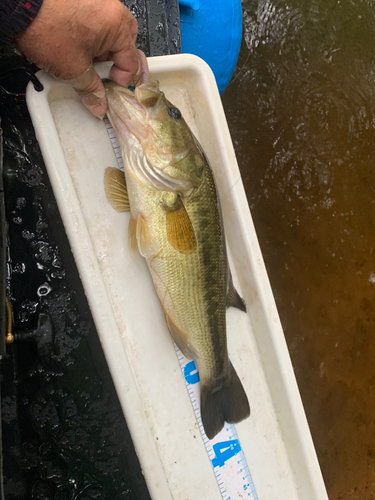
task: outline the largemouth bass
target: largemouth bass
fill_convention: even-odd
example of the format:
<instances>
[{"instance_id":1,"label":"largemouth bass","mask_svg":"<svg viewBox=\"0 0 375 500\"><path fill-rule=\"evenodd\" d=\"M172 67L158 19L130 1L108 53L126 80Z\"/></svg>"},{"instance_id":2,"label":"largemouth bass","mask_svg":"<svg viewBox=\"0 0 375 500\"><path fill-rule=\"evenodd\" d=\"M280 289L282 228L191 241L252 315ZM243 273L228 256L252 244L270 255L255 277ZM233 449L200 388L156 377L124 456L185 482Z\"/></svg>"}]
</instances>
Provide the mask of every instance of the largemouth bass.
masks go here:
<instances>
[{"instance_id":1,"label":"largemouth bass","mask_svg":"<svg viewBox=\"0 0 375 500\"><path fill-rule=\"evenodd\" d=\"M207 436L210 440L222 429L224 422L235 423L247 418L250 413L248 400L240 380L228 357L226 333L226 308L231 305L246 312L245 304L234 288L228 264L225 237L218 195L212 171L203 150L189 128L178 109L166 99L157 82L149 82L136 87L134 92L124 88L111 81L104 81L109 108L108 114L121 148L125 169L125 175L118 169L108 168L105 173L105 187L108 200L117 211L131 211L128 233L131 251L138 250L146 260L172 337L184 355L197 361L201 385L201 410L202 422Z\"/></svg>"}]
</instances>

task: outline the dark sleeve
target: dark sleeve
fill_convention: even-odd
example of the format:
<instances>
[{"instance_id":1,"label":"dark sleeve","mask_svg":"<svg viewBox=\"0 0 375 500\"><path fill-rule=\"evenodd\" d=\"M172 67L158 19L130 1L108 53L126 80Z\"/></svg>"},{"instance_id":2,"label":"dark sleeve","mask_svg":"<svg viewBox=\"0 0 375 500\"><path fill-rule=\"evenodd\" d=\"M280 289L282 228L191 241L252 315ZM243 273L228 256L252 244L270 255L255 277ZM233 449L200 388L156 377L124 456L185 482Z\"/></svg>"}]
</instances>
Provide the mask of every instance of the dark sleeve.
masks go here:
<instances>
[{"instance_id":1,"label":"dark sleeve","mask_svg":"<svg viewBox=\"0 0 375 500\"><path fill-rule=\"evenodd\" d=\"M43 0L0 0L0 45L10 41L28 27L37 15L42 4Z\"/></svg>"}]
</instances>

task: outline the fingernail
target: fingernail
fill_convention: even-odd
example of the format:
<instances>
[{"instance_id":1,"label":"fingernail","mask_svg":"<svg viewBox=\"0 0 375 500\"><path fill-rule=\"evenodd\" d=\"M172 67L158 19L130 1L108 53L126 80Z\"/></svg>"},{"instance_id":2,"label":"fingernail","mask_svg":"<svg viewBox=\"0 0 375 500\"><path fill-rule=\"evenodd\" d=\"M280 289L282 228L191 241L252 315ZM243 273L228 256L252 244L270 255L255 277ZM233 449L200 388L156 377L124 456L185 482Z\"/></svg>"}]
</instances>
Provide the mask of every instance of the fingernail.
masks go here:
<instances>
[{"instance_id":1,"label":"fingernail","mask_svg":"<svg viewBox=\"0 0 375 500\"><path fill-rule=\"evenodd\" d=\"M135 77L139 77L141 74L142 67L141 62L138 56L137 57L138 66L137 73L136 71Z\"/></svg>"},{"instance_id":2,"label":"fingernail","mask_svg":"<svg viewBox=\"0 0 375 500\"><path fill-rule=\"evenodd\" d=\"M102 105L98 105L94 107L93 107L91 111L93 115L97 117L101 120L103 120L106 111L104 109Z\"/></svg>"}]
</instances>

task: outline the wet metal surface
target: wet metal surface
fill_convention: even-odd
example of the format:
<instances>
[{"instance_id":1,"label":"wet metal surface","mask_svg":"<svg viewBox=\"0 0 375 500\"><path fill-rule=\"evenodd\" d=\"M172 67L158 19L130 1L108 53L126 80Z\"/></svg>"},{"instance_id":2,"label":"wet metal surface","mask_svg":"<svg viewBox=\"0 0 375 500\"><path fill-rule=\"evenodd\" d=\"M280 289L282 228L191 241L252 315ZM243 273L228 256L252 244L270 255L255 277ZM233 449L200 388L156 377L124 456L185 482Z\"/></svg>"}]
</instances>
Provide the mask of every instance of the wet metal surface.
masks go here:
<instances>
[{"instance_id":1,"label":"wet metal surface","mask_svg":"<svg viewBox=\"0 0 375 500\"><path fill-rule=\"evenodd\" d=\"M4 175L8 247L7 293L13 307L14 329L19 332L34 328L40 312L49 313L54 325L55 341L52 356L44 356L35 344L27 342L13 345L7 348L8 355L2 363L2 416L4 448L5 497L9 500L31 499L35 500L132 499L149 498L146 486L95 329L43 163L23 97L10 94L25 89L25 81L11 76L0 81L0 112L4 136Z\"/></svg>"},{"instance_id":2,"label":"wet metal surface","mask_svg":"<svg viewBox=\"0 0 375 500\"><path fill-rule=\"evenodd\" d=\"M122 0L137 20L138 24L138 34L137 43L138 47L149 56L173 54L181 52L181 47L180 26L178 0Z\"/></svg>"},{"instance_id":3,"label":"wet metal surface","mask_svg":"<svg viewBox=\"0 0 375 500\"><path fill-rule=\"evenodd\" d=\"M261 247L281 318L301 394L328 491L330 500L369 500L375 498L375 338L375 241L374 237L375 215L375 19L374 1L261 1L244 0L244 38L237 70L223 97L227 117Z\"/></svg>"},{"instance_id":4,"label":"wet metal surface","mask_svg":"<svg viewBox=\"0 0 375 500\"><path fill-rule=\"evenodd\" d=\"M5 231L0 231L0 304L5 304L5 292L6 270L6 240ZM1 118L0 120L0 228L5 226L5 211L4 194L2 170L3 162L3 140L1 128ZM4 309L3 312L0 316L0 332L4 332L6 329L6 315ZM2 359L5 353L5 336L1 336L0 341L0 359ZM0 440L0 452L1 450L1 438ZM0 485L0 492L1 490L1 483ZM1 467L0 469L0 475L1 473Z\"/></svg>"},{"instance_id":5,"label":"wet metal surface","mask_svg":"<svg viewBox=\"0 0 375 500\"><path fill-rule=\"evenodd\" d=\"M48 179L24 99L27 78L18 70L8 73L13 67L25 65L25 61L17 57L13 49L0 49L0 113L4 135L4 171L8 245L7 268L7 293L13 308L14 329L21 333L36 327L41 312L49 314L54 326L55 338L52 354L46 357L36 343L18 343L7 348L8 354L2 364L2 419L4 446L5 493L7 500L115 500L146 500L150 498L99 341ZM149 56L180 52L180 30L177 0L160 0L151 3L147 0L123 1L137 19L139 27L137 46Z\"/></svg>"}]
</instances>

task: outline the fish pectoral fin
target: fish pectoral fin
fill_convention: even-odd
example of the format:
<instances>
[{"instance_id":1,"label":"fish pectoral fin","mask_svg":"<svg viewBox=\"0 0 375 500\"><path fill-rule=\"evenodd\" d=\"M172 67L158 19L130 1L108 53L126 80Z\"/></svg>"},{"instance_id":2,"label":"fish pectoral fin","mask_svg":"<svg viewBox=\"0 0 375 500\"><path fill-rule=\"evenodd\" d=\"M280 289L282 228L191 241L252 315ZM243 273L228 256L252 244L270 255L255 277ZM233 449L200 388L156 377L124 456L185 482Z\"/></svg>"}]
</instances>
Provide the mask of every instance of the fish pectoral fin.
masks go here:
<instances>
[{"instance_id":1,"label":"fish pectoral fin","mask_svg":"<svg viewBox=\"0 0 375 500\"><path fill-rule=\"evenodd\" d=\"M137 252L138 248L137 238L136 236L137 220L132 217L130 217L128 228L128 235L129 249L132 256L134 258Z\"/></svg>"},{"instance_id":2,"label":"fish pectoral fin","mask_svg":"<svg viewBox=\"0 0 375 500\"><path fill-rule=\"evenodd\" d=\"M176 344L185 357L195 360L199 357L199 353L190 341L188 334L180 330L171 319L168 314L164 312L168 328L173 339Z\"/></svg>"},{"instance_id":3,"label":"fish pectoral fin","mask_svg":"<svg viewBox=\"0 0 375 500\"><path fill-rule=\"evenodd\" d=\"M173 248L183 254L191 254L197 249L197 243L194 230L188 214L179 196L173 206L174 207L165 207L166 214L167 236L169 242Z\"/></svg>"},{"instance_id":4,"label":"fish pectoral fin","mask_svg":"<svg viewBox=\"0 0 375 500\"><path fill-rule=\"evenodd\" d=\"M237 308L244 312L246 312L246 305L244 301L235 288L233 282L232 275L230 269L228 269L228 282L227 303L227 307L231 307L232 306Z\"/></svg>"},{"instance_id":5,"label":"fish pectoral fin","mask_svg":"<svg viewBox=\"0 0 375 500\"><path fill-rule=\"evenodd\" d=\"M124 172L116 168L110 167L105 169L104 179L104 183L106 196L109 202L114 209L118 212L126 212L130 211L130 207L126 183L125 176Z\"/></svg>"}]
</instances>

